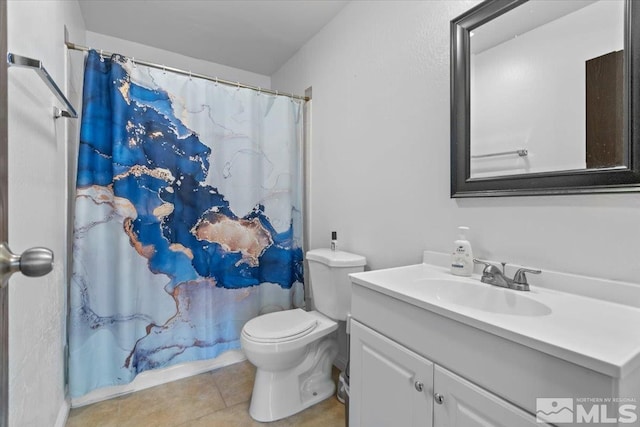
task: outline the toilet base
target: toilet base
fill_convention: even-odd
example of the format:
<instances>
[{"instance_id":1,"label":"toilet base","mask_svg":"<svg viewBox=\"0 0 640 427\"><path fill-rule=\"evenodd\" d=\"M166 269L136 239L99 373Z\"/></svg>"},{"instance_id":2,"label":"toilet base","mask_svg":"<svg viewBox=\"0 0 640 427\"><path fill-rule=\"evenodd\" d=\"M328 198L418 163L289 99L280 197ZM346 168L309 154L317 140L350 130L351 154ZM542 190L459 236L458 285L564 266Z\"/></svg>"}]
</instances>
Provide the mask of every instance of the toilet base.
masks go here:
<instances>
[{"instance_id":1,"label":"toilet base","mask_svg":"<svg viewBox=\"0 0 640 427\"><path fill-rule=\"evenodd\" d=\"M335 338L330 336L309 345L308 351L304 359L299 365L288 370L280 371L268 371L258 368L256 374L249 412L252 418L261 422L270 422L291 416L333 395L335 389L335 385L331 377L332 363L338 353L338 346Z\"/></svg>"}]
</instances>

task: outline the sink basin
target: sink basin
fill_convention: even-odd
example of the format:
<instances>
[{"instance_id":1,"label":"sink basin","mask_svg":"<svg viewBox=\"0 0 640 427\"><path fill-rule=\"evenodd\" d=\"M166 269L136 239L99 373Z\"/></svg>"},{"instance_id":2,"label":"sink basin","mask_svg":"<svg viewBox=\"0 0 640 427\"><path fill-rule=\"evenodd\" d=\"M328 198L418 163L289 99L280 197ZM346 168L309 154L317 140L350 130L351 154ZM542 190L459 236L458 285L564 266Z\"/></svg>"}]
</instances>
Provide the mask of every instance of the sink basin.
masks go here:
<instances>
[{"instance_id":1,"label":"sink basin","mask_svg":"<svg viewBox=\"0 0 640 427\"><path fill-rule=\"evenodd\" d=\"M436 298L441 301L487 312L521 316L547 316L553 311L546 305L527 297L518 291L496 287L489 285L451 279L438 278L440 279L424 279L419 281L422 285L427 286L435 290Z\"/></svg>"},{"instance_id":2,"label":"sink basin","mask_svg":"<svg viewBox=\"0 0 640 427\"><path fill-rule=\"evenodd\" d=\"M479 275L460 277L452 275L447 267L423 263L400 267L350 274L353 285L352 313L356 319L360 316L369 316L380 330L385 330L401 307L413 307L405 313L398 314L419 323L421 319L444 327L443 334L449 336L466 325L608 376L617 378L632 375L636 384L640 384L640 329L627 326L640 324L640 286L636 283L631 284L554 272L545 272L545 287L532 282L531 292L511 290L482 283ZM608 300L603 295L591 293L584 294L562 291L568 289L579 291L596 285L602 287L616 286L621 300ZM433 332L428 324L419 324L404 335L422 335L421 328ZM460 335L461 340L467 341L471 337L465 333ZM429 350L435 346L426 338ZM622 304L622 298L628 300L630 304ZM635 395L640 396L640 385ZM455 323L440 324L450 320Z\"/></svg>"},{"instance_id":3,"label":"sink basin","mask_svg":"<svg viewBox=\"0 0 640 427\"><path fill-rule=\"evenodd\" d=\"M472 278L453 276L447 270L435 268L427 264L417 265L359 273L351 276L352 280L382 290L386 289L405 294L420 301L429 302L445 306L449 309L453 306L480 311L489 314L507 315L527 317L546 316L552 313L552 308L539 298L539 292L529 292L512 290L482 283L479 277ZM367 278L361 281L360 277Z\"/></svg>"}]
</instances>

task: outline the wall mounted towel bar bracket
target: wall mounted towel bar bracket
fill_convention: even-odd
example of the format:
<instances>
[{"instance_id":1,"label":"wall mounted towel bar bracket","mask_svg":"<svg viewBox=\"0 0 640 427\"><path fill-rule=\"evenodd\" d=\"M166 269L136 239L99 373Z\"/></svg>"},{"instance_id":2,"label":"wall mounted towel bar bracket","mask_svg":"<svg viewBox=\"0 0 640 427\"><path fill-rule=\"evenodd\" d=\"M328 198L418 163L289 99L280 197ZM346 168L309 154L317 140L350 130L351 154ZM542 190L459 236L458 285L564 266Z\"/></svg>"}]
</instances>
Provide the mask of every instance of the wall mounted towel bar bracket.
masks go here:
<instances>
[{"instance_id":1,"label":"wall mounted towel bar bracket","mask_svg":"<svg viewBox=\"0 0 640 427\"><path fill-rule=\"evenodd\" d=\"M54 107L54 117L57 118L61 117L72 118L77 118L78 116L76 111L69 100L66 97L42 64L41 60L34 59L11 53L7 53L7 62L9 66L33 69L41 78L58 99L67 108L64 110Z\"/></svg>"},{"instance_id":2,"label":"wall mounted towel bar bracket","mask_svg":"<svg viewBox=\"0 0 640 427\"><path fill-rule=\"evenodd\" d=\"M516 154L521 157L525 157L528 156L528 150L526 149L519 149L517 150L492 153L476 155L472 155L471 158L484 158L500 156Z\"/></svg>"}]
</instances>

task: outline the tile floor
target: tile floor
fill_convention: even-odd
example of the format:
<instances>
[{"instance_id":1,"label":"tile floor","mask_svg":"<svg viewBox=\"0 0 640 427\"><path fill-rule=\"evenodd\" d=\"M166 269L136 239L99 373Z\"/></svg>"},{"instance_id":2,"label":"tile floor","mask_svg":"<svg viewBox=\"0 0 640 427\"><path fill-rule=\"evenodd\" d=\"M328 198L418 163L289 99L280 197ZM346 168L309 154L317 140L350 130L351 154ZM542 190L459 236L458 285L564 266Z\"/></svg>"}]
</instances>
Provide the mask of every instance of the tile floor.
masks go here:
<instances>
[{"instance_id":1,"label":"tile floor","mask_svg":"<svg viewBox=\"0 0 640 427\"><path fill-rule=\"evenodd\" d=\"M299 413L286 419L266 424L255 422L250 417L248 411L255 369L250 363L246 361L213 371L102 402L71 410L66 427L244 427L257 426L282 427L287 426L330 427L344 427L344 406L338 402L334 396ZM334 367L334 381L337 377L337 371Z\"/></svg>"}]
</instances>

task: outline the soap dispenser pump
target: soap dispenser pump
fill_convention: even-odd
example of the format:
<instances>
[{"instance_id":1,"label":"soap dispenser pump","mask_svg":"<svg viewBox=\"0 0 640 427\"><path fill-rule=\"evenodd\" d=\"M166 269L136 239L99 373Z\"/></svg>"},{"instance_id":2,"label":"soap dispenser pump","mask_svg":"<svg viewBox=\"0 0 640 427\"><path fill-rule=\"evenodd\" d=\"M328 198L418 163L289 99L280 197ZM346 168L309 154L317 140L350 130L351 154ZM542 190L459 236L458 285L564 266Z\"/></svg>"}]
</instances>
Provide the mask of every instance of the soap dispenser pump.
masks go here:
<instances>
[{"instance_id":1,"label":"soap dispenser pump","mask_svg":"<svg viewBox=\"0 0 640 427\"><path fill-rule=\"evenodd\" d=\"M458 229L459 233L458 240L454 240L454 248L451 257L451 273L460 276L472 276L474 264L473 261L473 256L470 242L466 238L466 234L469 230L469 227L463 226L459 226Z\"/></svg>"}]
</instances>

